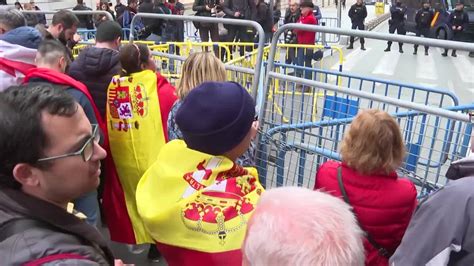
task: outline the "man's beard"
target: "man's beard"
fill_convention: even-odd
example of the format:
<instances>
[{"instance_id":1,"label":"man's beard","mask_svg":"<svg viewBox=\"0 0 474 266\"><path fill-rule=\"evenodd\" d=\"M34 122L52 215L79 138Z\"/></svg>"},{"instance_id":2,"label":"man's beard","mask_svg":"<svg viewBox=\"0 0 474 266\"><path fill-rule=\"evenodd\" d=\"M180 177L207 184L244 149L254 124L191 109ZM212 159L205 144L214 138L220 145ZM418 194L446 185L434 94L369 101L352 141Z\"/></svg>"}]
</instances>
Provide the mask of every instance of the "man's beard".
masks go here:
<instances>
[{"instance_id":1,"label":"man's beard","mask_svg":"<svg viewBox=\"0 0 474 266\"><path fill-rule=\"evenodd\" d=\"M65 30L64 30L60 33L59 34L57 39L64 45L67 45L67 42L65 34Z\"/></svg>"}]
</instances>

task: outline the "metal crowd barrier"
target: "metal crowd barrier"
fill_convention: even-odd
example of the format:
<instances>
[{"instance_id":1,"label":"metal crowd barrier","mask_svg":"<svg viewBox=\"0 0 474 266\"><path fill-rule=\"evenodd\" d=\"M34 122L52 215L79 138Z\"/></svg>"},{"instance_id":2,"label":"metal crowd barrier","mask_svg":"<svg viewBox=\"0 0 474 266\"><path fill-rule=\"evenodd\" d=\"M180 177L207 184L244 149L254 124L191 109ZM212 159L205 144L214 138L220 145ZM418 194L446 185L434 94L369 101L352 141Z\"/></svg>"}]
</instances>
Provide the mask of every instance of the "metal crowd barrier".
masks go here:
<instances>
[{"instance_id":1,"label":"metal crowd barrier","mask_svg":"<svg viewBox=\"0 0 474 266\"><path fill-rule=\"evenodd\" d=\"M407 157L399 172L401 176L408 177L415 181L421 196L445 184L444 174L451 162L467 156L472 127L467 111L474 109L474 104L459 107L456 95L447 92L399 83L361 77L351 74L315 69L306 69L322 74L325 78L319 81L281 74L284 64L269 59L265 75L265 82L258 103L260 130L257 153L258 169L262 184L268 187L287 185L294 185L310 187L314 186L316 172L320 164L327 160L341 160L339 153L339 145L354 116L362 109L378 109L383 110L394 116L400 125L407 149ZM452 49L474 51L474 44L401 36L370 32L361 32L324 27L295 24L281 26L273 38L269 53L269 58L279 58L278 39L285 30L295 29L371 38L385 41L389 40ZM282 107L279 113L275 107L275 100ZM284 93L278 84L288 84ZM331 75L335 76L330 83L326 83L329 79ZM379 89L377 83L383 84ZM312 109L316 109L315 116ZM298 67L289 66L294 69Z\"/></svg>"},{"instance_id":2,"label":"metal crowd barrier","mask_svg":"<svg viewBox=\"0 0 474 266\"><path fill-rule=\"evenodd\" d=\"M113 17L112 16L109 12L100 10L92 11L72 10L68 10L75 14L80 16L83 15L93 15L100 14L105 15L108 19L113 21ZM38 14L53 15L58 12L57 11L53 11L37 10L39 11L33 10L21 10L20 12L24 13L25 14Z\"/></svg>"},{"instance_id":3,"label":"metal crowd barrier","mask_svg":"<svg viewBox=\"0 0 474 266\"><path fill-rule=\"evenodd\" d=\"M86 42L90 41L94 41L96 36L96 29L92 29L78 28L77 30L77 34L81 36L81 41ZM130 35L130 29L128 28L123 28L122 31L122 40L127 40L129 35Z\"/></svg>"},{"instance_id":4,"label":"metal crowd barrier","mask_svg":"<svg viewBox=\"0 0 474 266\"><path fill-rule=\"evenodd\" d=\"M251 27L256 30L258 35L257 52L257 62L263 62L264 36L264 31L262 27L258 23L254 21L234 19L218 18L211 17L189 16L181 16L161 14L157 14L137 13L134 17L131 22L130 28L133 29L137 19L142 18L149 18L180 21L192 21L208 23L213 23L217 24L220 23L232 25ZM252 95L255 99L257 96L258 85L262 68L262 64L257 64L257 65L247 68L249 72L253 73L253 77L251 89ZM133 42L136 34L132 31L130 34L130 42Z\"/></svg>"},{"instance_id":5,"label":"metal crowd barrier","mask_svg":"<svg viewBox=\"0 0 474 266\"><path fill-rule=\"evenodd\" d=\"M184 29L185 35L185 39L192 41L200 41L200 39L198 31L194 26L194 24L190 21L185 21L184 24L185 25Z\"/></svg>"},{"instance_id":6,"label":"metal crowd barrier","mask_svg":"<svg viewBox=\"0 0 474 266\"><path fill-rule=\"evenodd\" d=\"M324 34L320 32L316 32L316 41L331 44L339 43L340 39L340 35L336 34ZM319 22L319 25L328 27L337 28L338 24L338 19L334 17L322 17ZM280 17L280 18L277 24L277 28L279 28L286 24L284 24L284 17ZM284 36L282 35L279 39L280 42L284 42Z\"/></svg>"},{"instance_id":7,"label":"metal crowd barrier","mask_svg":"<svg viewBox=\"0 0 474 266\"><path fill-rule=\"evenodd\" d=\"M459 99L455 94L447 90L426 87L405 83L375 78L371 78L352 74L298 66L278 63L277 62L275 72L294 75L297 71L308 71L313 73L313 79L326 83L357 90L369 92L373 94L404 100L441 108L446 107L459 105ZM307 98L311 98L311 105L307 106L308 110L308 114L302 119L313 122L318 120L318 101L326 96L322 93L316 93L311 90L298 90L296 84L285 80L274 80L273 87L268 96L269 103L275 107L275 115L282 115L282 123L295 123L298 119L287 114L282 110L300 108L298 105L302 103L287 100L286 97L279 97L279 95L285 95L289 97L305 94ZM372 103L366 108L371 108Z\"/></svg>"}]
</instances>

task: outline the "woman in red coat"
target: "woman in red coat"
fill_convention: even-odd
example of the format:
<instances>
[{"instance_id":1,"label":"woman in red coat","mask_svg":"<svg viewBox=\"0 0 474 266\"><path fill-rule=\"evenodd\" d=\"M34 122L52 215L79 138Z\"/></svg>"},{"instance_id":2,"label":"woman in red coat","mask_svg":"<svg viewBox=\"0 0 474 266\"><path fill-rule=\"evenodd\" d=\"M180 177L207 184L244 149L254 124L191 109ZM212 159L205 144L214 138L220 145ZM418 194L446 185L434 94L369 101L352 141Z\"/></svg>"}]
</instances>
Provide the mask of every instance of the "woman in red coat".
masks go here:
<instances>
[{"instance_id":1,"label":"woman in red coat","mask_svg":"<svg viewBox=\"0 0 474 266\"><path fill-rule=\"evenodd\" d=\"M395 171L402 163L405 156L405 145L397 122L384 111L376 110L367 110L359 113L353 121L349 130L344 137L341 147L342 163L331 161L322 164L316 175L316 183L314 189L320 189L342 198L342 194L338 180L338 172L340 167L342 183L350 203L362 229L373 239L372 243L366 238L364 242L366 253L366 265L388 265L388 257L393 254L400 243L417 204L417 193L413 183L406 179L399 178ZM389 254L382 255L374 245L384 248Z\"/></svg>"}]
</instances>

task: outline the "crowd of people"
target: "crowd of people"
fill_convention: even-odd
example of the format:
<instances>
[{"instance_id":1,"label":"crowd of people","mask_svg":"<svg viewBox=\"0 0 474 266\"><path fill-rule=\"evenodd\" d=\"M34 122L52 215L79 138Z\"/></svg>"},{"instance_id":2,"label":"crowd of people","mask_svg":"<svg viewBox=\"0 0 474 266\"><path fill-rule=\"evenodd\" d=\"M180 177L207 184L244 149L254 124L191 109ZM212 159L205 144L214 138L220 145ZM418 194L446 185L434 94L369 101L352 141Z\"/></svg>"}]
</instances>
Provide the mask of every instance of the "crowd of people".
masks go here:
<instances>
[{"instance_id":1,"label":"crowd of people","mask_svg":"<svg viewBox=\"0 0 474 266\"><path fill-rule=\"evenodd\" d=\"M51 24L41 32L26 25L24 15L16 10L0 11L0 47L5 55L0 60L0 214L0 250L6 265L33 264L123 265L122 261L116 260L105 239L97 229L101 212L111 240L129 245L131 252L138 252L138 244L152 244L149 253L151 260L163 256L170 265L468 265L474 264L474 245L472 239L474 162L471 157L454 163L448 171L449 184L419 204L414 183L396 174L406 155L405 144L397 121L382 110L363 110L355 117L341 144L341 162L327 161L317 171L314 189L287 187L265 190L260 183L255 164L254 140L260 127L256 120L255 101L240 84L228 81L224 64L211 52L195 52L184 61L178 88L173 87L156 69L156 63L147 45L134 43L121 45L122 26L114 21L102 21L97 28L95 45L82 50L74 61L69 49L81 21L71 11L61 10L54 14ZM317 23L312 2L301 2L300 22ZM296 31L297 39L308 38L304 32Z\"/></svg>"}]
</instances>

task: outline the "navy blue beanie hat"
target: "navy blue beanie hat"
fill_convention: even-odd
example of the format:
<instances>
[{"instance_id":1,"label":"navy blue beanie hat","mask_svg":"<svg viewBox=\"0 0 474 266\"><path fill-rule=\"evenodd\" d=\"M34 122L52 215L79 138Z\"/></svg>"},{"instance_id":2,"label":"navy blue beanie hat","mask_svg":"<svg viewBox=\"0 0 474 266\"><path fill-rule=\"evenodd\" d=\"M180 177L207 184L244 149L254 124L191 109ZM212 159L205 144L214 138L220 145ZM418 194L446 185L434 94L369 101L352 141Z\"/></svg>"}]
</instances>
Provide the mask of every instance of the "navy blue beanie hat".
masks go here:
<instances>
[{"instance_id":1,"label":"navy blue beanie hat","mask_svg":"<svg viewBox=\"0 0 474 266\"><path fill-rule=\"evenodd\" d=\"M190 91L190 92L183 101L177 112L175 120L183 135L184 140L189 148L194 150L213 155L220 155L231 150L241 143L248 133L254 120L255 114L255 105L253 99L249 94L240 84L233 82L205 82Z\"/></svg>"}]
</instances>

